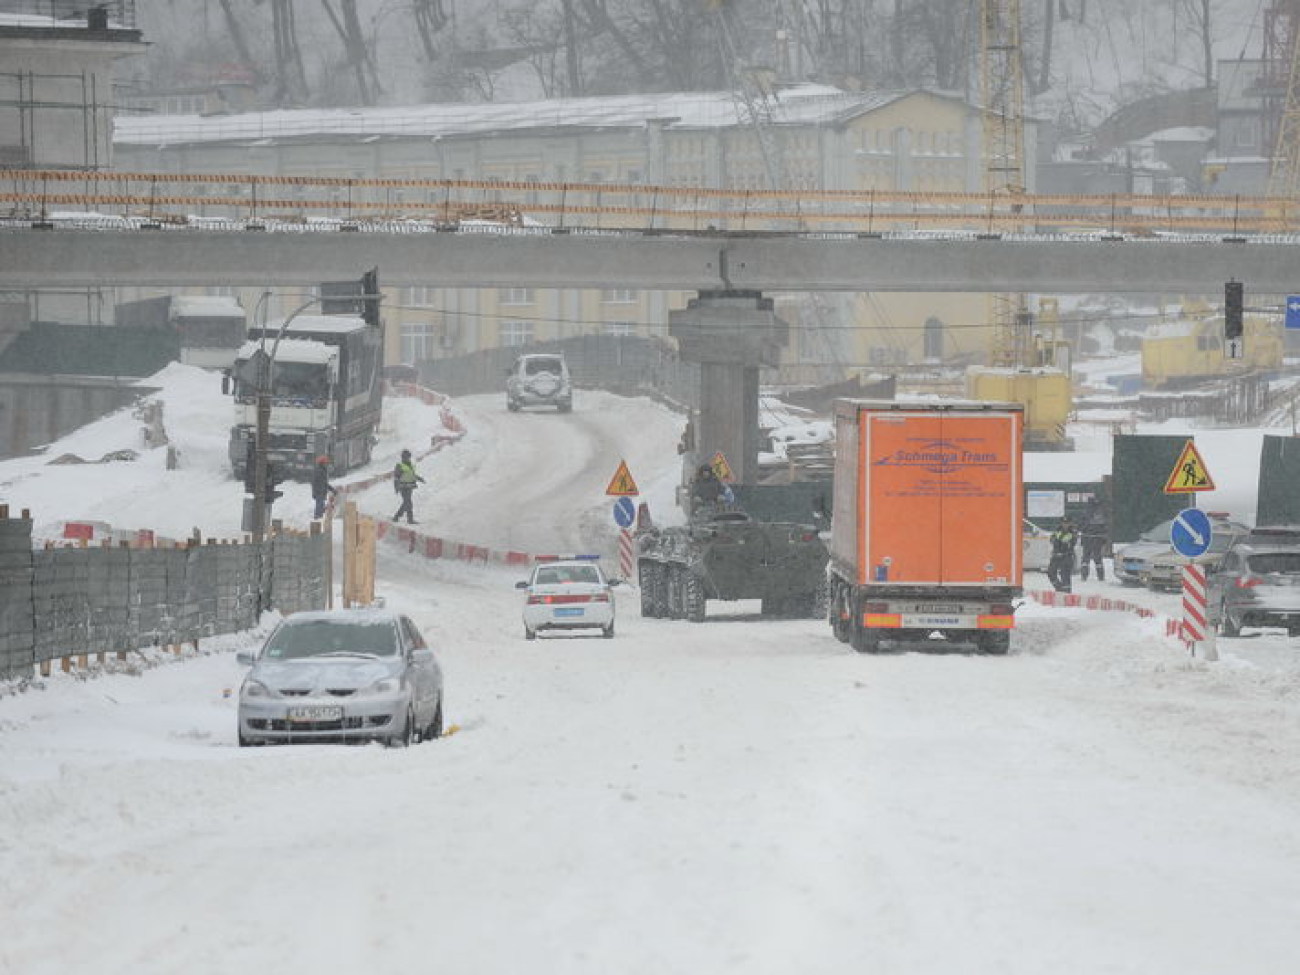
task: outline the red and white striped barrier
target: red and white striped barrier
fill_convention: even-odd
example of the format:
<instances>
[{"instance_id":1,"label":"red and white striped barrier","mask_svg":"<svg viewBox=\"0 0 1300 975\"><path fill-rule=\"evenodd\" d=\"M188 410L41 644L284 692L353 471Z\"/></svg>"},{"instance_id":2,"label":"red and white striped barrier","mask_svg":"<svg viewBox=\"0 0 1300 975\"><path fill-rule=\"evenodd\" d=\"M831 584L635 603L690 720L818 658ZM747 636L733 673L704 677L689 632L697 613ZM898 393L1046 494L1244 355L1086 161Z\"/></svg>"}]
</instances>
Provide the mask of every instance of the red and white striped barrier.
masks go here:
<instances>
[{"instance_id":1,"label":"red and white striped barrier","mask_svg":"<svg viewBox=\"0 0 1300 975\"><path fill-rule=\"evenodd\" d=\"M1122 612L1131 613L1141 618L1155 618L1158 614L1149 608L1124 600L1094 595L1088 595L1058 592L1054 590L1033 590L1025 592L1027 596L1041 605L1084 608L1088 610ZM1164 616L1166 637L1182 639L1182 621Z\"/></svg>"},{"instance_id":2,"label":"red and white striped barrier","mask_svg":"<svg viewBox=\"0 0 1300 975\"><path fill-rule=\"evenodd\" d=\"M635 564L633 535L628 528L621 528L619 539L619 565L622 578L631 579Z\"/></svg>"},{"instance_id":3,"label":"red and white striped barrier","mask_svg":"<svg viewBox=\"0 0 1300 975\"><path fill-rule=\"evenodd\" d=\"M1198 646L1204 647L1204 655L1207 660L1218 660L1214 629L1208 624L1206 574L1203 566L1193 563L1184 566L1182 573L1182 603L1183 615L1180 636L1193 654Z\"/></svg>"}]
</instances>

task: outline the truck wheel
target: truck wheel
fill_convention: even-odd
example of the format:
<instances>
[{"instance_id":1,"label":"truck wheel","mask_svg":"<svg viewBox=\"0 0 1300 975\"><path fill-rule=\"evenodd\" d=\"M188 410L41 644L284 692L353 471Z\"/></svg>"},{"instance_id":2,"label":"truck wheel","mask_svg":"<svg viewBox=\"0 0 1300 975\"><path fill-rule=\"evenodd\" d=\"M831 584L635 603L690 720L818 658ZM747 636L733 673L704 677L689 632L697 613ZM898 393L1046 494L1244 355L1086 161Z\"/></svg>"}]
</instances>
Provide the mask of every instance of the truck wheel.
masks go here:
<instances>
[{"instance_id":1,"label":"truck wheel","mask_svg":"<svg viewBox=\"0 0 1300 975\"><path fill-rule=\"evenodd\" d=\"M666 617L674 620L683 618L683 610L682 578L683 571L682 567L672 563L664 565L666 600L665 598Z\"/></svg>"},{"instance_id":2,"label":"truck wheel","mask_svg":"<svg viewBox=\"0 0 1300 975\"><path fill-rule=\"evenodd\" d=\"M656 616L655 596L657 587L655 566L644 562L639 564L638 571L638 584L640 588L640 605L642 618L652 618Z\"/></svg>"},{"instance_id":3,"label":"truck wheel","mask_svg":"<svg viewBox=\"0 0 1300 975\"><path fill-rule=\"evenodd\" d=\"M851 645L857 653L878 653L881 648L881 640L879 630L855 625L852 631Z\"/></svg>"},{"instance_id":4,"label":"truck wheel","mask_svg":"<svg viewBox=\"0 0 1300 975\"><path fill-rule=\"evenodd\" d=\"M999 631L995 630L982 632L979 637L979 647L982 653L990 655L1007 655L1010 647L1010 632L1005 630Z\"/></svg>"},{"instance_id":5,"label":"truck wheel","mask_svg":"<svg viewBox=\"0 0 1300 975\"><path fill-rule=\"evenodd\" d=\"M669 618L669 576L668 567L657 562L654 566L653 581L653 604L655 618Z\"/></svg>"},{"instance_id":6,"label":"truck wheel","mask_svg":"<svg viewBox=\"0 0 1300 975\"><path fill-rule=\"evenodd\" d=\"M705 620L706 614L706 599L702 580L696 575L688 570L684 570L683 601L683 614L690 622L701 622Z\"/></svg>"},{"instance_id":7,"label":"truck wheel","mask_svg":"<svg viewBox=\"0 0 1300 975\"><path fill-rule=\"evenodd\" d=\"M852 634L853 624L853 617L851 607L846 597L846 587L836 579L830 583L830 592L828 614L833 634L840 643L849 643Z\"/></svg>"},{"instance_id":8,"label":"truck wheel","mask_svg":"<svg viewBox=\"0 0 1300 975\"><path fill-rule=\"evenodd\" d=\"M850 640L852 629L852 623L851 618L842 618L836 606L832 611L830 622L834 636L840 643L846 643Z\"/></svg>"}]
</instances>

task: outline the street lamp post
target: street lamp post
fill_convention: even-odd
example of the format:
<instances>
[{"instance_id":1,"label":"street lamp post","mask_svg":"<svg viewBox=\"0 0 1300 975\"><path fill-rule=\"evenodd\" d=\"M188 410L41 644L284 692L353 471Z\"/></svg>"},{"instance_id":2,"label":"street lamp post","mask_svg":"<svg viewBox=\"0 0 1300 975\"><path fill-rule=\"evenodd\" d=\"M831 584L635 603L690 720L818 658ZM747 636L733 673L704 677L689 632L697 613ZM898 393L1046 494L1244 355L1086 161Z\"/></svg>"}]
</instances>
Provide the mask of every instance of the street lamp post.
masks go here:
<instances>
[{"instance_id":1,"label":"street lamp post","mask_svg":"<svg viewBox=\"0 0 1300 975\"><path fill-rule=\"evenodd\" d=\"M339 296L321 295L306 300L286 316L276 334L268 354L266 350L266 337L264 327L260 348L255 356L256 396L256 423L253 462L253 511L249 520L253 542L261 543L266 533L270 494L268 452L274 366L280 343L293 320L308 308L325 301L337 301ZM377 267L363 274L360 280L360 293L353 297L361 303L361 316L374 327L379 327L378 308L382 296L379 290ZM258 309L263 309L270 298L270 292L265 292L259 300Z\"/></svg>"},{"instance_id":2,"label":"street lamp post","mask_svg":"<svg viewBox=\"0 0 1300 975\"><path fill-rule=\"evenodd\" d=\"M265 538L270 492L268 455L270 418L272 403L272 383L275 359L281 341L293 320L305 310L325 299L315 296L300 305L285 318L276 334L269 353L266 352L266 336L262 335L261 348L256 358L257 393L256 400L256 427L254 449L252 535L254 543L259 543Z\"/></svg>"}]
</instances>

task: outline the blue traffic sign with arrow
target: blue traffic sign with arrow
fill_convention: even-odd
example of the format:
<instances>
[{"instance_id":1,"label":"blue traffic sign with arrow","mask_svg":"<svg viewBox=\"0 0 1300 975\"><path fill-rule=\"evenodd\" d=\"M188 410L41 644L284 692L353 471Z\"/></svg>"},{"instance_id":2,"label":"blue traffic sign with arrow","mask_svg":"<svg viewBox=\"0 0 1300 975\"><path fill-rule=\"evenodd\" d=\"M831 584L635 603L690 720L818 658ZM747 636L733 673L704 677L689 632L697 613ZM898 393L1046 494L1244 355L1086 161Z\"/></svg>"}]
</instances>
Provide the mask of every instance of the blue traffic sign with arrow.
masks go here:
<instances>
[{"instance_id":1,"label":"blue traffic sign with arrow","mask_svg":"<svg viewBox=\"0 0 1300 975\"><path fill-rule=\"evenodd\" d=\"M613 514L615 522L622 528L626 528L630 527L635 519L635 506L629 497L619 497L614 504L613 509Z\"/></svg>"},{"instance_id":2,"label":"blue traffic sign with arrow","mask_svg":"<svg viewBox=\"0 0 1300 975\"><path fill-rule=\"evenodd\" d=\"M1209 548L1212 538L1212 526L1209 518L1204 511L1196 508L1188 508L1181 511L1175 518L1171 527L1171 542L1175 550L1181 555L1187 558L1195 558L1205 553Z\"/></svg>"},{"instance_id":3,"label":"blue traffic sign with arrow","mask_svg":"<svg viewBox=\"0 0 1300 975\"><path fill-rule=\"evenodd\" d=\"M1300 329L1300 295L1289 295L1286 301L1285 324L1285 328L1290 329Z\"/></svg>"}]
</instances>

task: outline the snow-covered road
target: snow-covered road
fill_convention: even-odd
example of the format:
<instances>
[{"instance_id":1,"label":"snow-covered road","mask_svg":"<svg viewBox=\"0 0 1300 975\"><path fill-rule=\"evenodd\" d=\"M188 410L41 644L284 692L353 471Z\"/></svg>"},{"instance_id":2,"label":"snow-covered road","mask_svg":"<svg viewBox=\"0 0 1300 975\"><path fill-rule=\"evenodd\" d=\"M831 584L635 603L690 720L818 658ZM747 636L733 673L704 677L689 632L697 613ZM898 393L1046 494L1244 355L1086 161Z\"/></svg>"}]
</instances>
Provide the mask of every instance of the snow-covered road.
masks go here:
<instances>
[{"instance_id":1,"label":"snow-covered road","mask_svg":"<svg viewBox=\"0 0 1300 975\"><path fill-rule=\"evenodd\" d=\"M323 747L238 750L234 737L235 637L212 641L204 655L129 674L66 678L0 700L0 968L16 975L416 971L590 973L1082 973L1290 975L1300 945L1300 665L1281 635L1221 642L1219 664L1190 661L1155 619L1026 605L1009 658L937 653L855 656L818 621L761 621L742 612L717 612L705 624L639 618L634 593L621 594L618 638L523 638L513 569L421 560L381 547L380 587L389 604L410 612L438 648L447 677L449 738L405 750ZM602 490L621 454L659 498L670 488L675 459L652 463L653 438L675 442L674 418L658 407L607 399L596 416L509 416L495 399L459 404L474 435L431 458L426 522L441 534L493 533L473 540L502 548L588 540L573 524L606 505ZM539 457L571 491L540 491Z\"/></svg>"}]
</instances>

